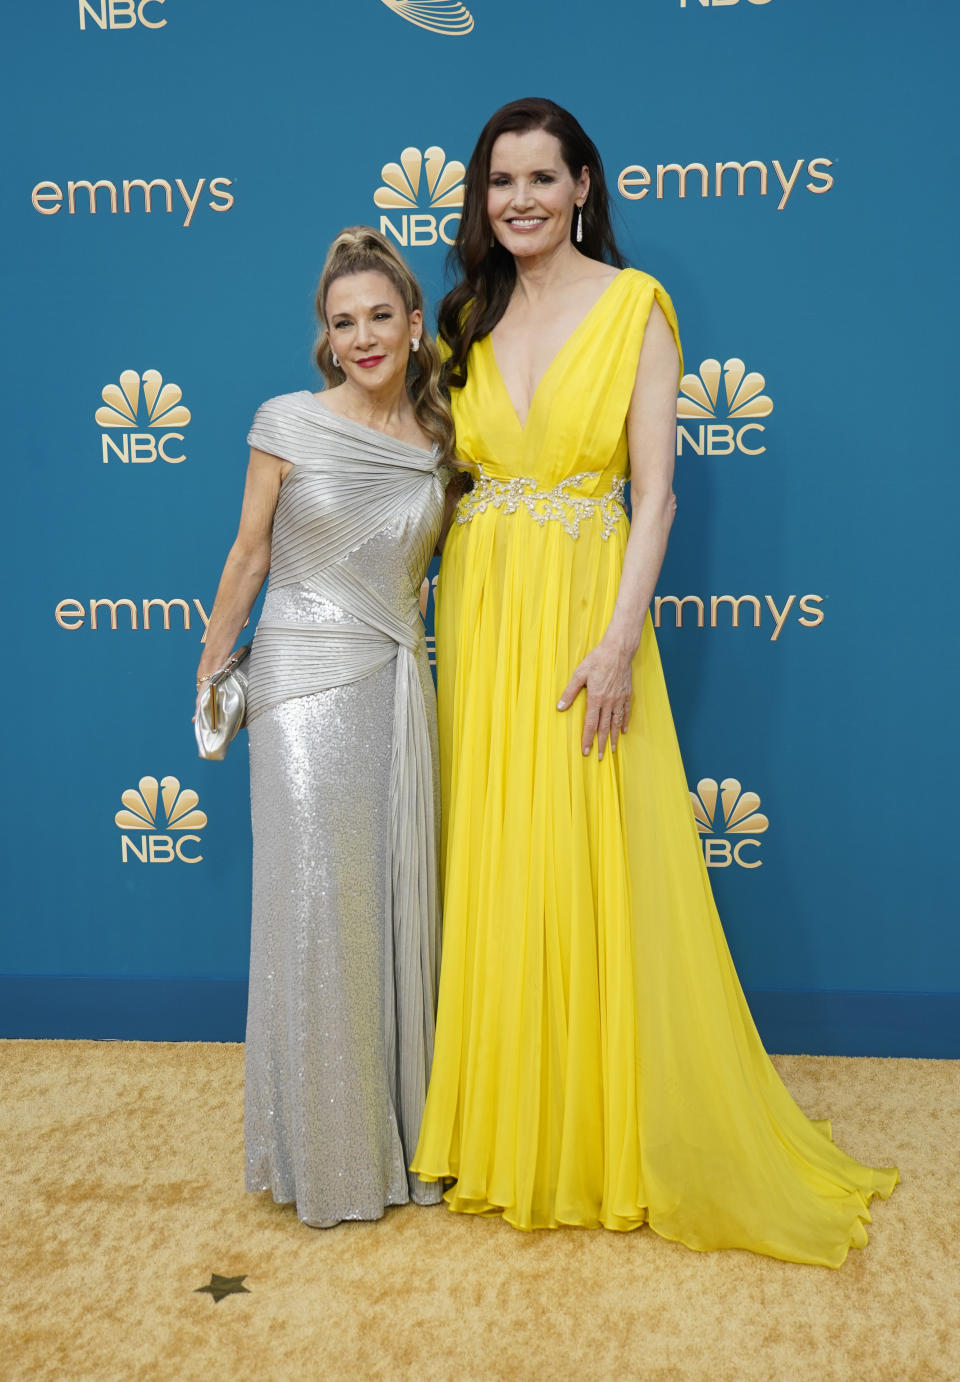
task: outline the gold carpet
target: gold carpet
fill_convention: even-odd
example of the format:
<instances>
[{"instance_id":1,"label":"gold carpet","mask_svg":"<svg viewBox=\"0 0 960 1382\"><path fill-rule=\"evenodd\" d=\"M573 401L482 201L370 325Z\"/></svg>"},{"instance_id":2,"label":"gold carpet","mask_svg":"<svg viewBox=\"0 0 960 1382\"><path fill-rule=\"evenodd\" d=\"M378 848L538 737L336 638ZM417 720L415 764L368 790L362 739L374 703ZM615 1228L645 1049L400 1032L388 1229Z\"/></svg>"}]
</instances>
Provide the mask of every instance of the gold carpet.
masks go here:
<instances>
[{"instance_id":1,"label":"gold carpet","mask_svg":"<svg viewBox=\"0 0 960 1382\"><path fill-rule=\"evenodd\" d=\"M245 1195L242 1177L242 1048L238 1045L0 1041L0 1205L0 1379L113 1382L300 1382L381 1379L432 1382L567 1382L704 1379L708 1382L956 1382L960 1377L960 1062L783 1057L776 1064L807 1113L832 1118L837 1142L863 1161L899 1165L904 1182L888 1202L874 1202L870 1246L851 1253L840 1271L787 1264L738 1251L701 1255L642 1230L627 1234L572 1229L523 1235L500 1221L454 1216L442 1207L393 1209L381 1222L310 1231L266 1195ZM216 1299L198 1291L212 1276L243 1277L247 1292Z\"/></svg>"}]
</instances>

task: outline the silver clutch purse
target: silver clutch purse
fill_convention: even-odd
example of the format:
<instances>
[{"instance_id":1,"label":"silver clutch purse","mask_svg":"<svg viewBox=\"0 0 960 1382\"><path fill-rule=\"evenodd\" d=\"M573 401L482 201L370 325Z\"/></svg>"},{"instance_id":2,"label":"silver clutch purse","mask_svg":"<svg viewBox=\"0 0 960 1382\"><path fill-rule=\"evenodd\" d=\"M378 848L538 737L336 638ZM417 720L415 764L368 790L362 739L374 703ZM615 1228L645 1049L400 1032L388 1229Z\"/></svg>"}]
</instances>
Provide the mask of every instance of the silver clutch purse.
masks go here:
<instances>
[{"instance_id":1,"label":"silver clutch purse","mask_svg":"<svg viewBox=\"0 0 960 1382\"><path fill-rule=\"evenodd\" d=\"M207 682L197 707L195 718L195 734L200 757L205 759L224 760L230 742L246 722L247 672L243 665L250 652L250 645L245 645L233 653L225 664Z\"/></svg>"}]
</instances>

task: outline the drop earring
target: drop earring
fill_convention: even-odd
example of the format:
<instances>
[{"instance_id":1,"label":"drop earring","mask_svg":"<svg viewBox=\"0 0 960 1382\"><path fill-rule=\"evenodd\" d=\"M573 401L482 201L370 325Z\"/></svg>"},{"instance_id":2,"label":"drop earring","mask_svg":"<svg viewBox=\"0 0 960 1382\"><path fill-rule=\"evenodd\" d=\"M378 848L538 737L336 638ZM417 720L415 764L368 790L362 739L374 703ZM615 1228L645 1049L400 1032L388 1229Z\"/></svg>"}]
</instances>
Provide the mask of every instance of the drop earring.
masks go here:
<instances>
[{"instance_id":1,"label":"drop earring","mask_svg":"<svg viewBox=\"0 0 960 1382\"><path fill-rule=\"evenodd\" d=\"M334 352L332 355L332 362L335 368L340 368L340 361L338 355Z\"/></svg>"},{"instance_id":2,"label":"drop earring","mask_svg":"<svg viewBox=\"0 0 960 1382\"><path fill-rule=\"evenodd\" d=\"M575 239L578 244L582 243L583 237L583 210L582 205L578 207L578 212Z\"/></svg>"},{"instance_id":3,"label":"drop earring","mask_svg":"<svg viewBox=\"0 0 960 1382\"><path fill-rule=\"evenodd\" d=\"M412 351L416 353L419 349L420 343L419 338L411 338L410 346Z\"/></svg>"}]
</instances>

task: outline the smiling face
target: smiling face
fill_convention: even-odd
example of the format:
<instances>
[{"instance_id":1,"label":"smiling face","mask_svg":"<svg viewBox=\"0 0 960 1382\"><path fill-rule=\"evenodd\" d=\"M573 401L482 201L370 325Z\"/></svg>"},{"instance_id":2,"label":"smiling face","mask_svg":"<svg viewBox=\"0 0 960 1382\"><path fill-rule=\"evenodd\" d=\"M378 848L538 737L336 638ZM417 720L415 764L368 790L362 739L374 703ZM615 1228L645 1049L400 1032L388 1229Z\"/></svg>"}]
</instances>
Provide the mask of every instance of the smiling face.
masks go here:
<instances>
[{"instance_id":1,"label":"smiling face","mask_svg":"<svg viewBox=\"0 0 960 1382\"><path fill-rule=\"evenodd\" d=\"M585 201L589 188L589 174L585 166L575 180L564 160L559 140L543 129L503 133L492 146L487 194L487 211L494 237L516 258L548 254L570 240L571 225L577 206Z\"/></svg>"},{"instance_id":2,"label":"smiling face","mask_svg":"<svg viewBox=\"0 0 960 1382\"><path fill-rule=\"evenodd\" d=\"M339 277L332 282L327 293L325 308L328 341L349 381L369 392L389 390L405 381L412 339L419 339L422 331L422 312L408 312L398 289L385 274L375 271L366 271Z\"/></svg>"}]
</instances>

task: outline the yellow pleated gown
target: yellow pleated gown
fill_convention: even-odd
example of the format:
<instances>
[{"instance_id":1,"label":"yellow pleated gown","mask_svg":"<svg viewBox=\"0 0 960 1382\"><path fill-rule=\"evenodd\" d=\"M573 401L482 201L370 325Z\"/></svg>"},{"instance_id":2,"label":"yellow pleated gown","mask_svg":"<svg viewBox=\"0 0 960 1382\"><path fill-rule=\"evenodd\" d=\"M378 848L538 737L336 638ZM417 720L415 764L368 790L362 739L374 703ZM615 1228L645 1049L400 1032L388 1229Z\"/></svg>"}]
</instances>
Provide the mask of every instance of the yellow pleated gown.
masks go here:
<instances>
[{"instance_id":1,"label":"yellow pleated gown","mask_svg":"<svg viewBox=\"0 0 960 1382\"><path fill-rule=\"evenodd\" d=\"M444 929L436 1045L423 1125L412 1167L424 1177L456 1179L445 1198L454 1211L501 1214L519 1229L573 1225L627 1230L647 1222L659 1234L700 1250L738 1247L793 1261L840 1266L850 1246L865 1245L870 1197L890 1195L899 1174L858 1164L831 1141L829 1123L808 1120L791 1098L761 1046L725 942L702 855L650 617L633 665L634 701L629 729L615 753L581 755L583 697L564 714L555 705L574 667L605 632L616 598L629 526L619 499L629 466L625 423L646 322L655 299L678 332L670 297L650 275L628 269L617 275L553 360L521 425L499 373L489 336L472 347L467 384L453 395L458 451L479 481L461 502L441 560L436 625L443 815Z\"/></svg>"}]
</instances>

